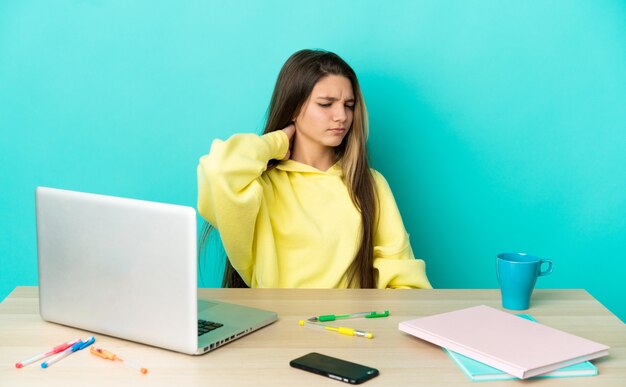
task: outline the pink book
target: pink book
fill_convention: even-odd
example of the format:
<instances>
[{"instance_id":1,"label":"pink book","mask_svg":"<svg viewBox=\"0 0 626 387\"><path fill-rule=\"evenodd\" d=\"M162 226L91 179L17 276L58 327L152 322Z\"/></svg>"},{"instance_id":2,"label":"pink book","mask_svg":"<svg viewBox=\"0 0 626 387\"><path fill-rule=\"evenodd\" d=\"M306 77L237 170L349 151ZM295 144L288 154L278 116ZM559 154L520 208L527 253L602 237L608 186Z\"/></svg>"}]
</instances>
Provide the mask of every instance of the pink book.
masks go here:
<instances>
[{"instance_id":1,"label":"pink book","mask_svg":"<svg viewBox=\"0 0 626 387\"><path fill-rule=\"evenodd\" d=\"M559 368L608 355L608 346L597 343L487 306L482 305L465 309L420 318L400 323L398 328L402 331L493 367L522 379L542 374Z\"/></svg>"}]
</instances>

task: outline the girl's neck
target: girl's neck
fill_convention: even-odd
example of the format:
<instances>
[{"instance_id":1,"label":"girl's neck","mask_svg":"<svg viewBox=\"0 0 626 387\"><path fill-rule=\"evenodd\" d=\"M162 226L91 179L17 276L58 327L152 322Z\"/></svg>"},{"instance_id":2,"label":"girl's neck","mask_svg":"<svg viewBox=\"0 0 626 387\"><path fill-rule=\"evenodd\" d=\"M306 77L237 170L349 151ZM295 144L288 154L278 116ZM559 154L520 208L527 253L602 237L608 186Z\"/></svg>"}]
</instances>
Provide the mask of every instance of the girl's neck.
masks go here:
<instances>
[{"instance_id":1,"label":"girl's neck","mask_svg":"<svg viewBox=\"0 0 626 387\"><path fill-rule=\"evenodd\" d=\"M334 165L336 161L336 155L334 149L330 147L310 148L312 147L298 147L295 142L290 158L295 161L309 165L321 171L326 171Z\"/></svg>"}]
</instances>

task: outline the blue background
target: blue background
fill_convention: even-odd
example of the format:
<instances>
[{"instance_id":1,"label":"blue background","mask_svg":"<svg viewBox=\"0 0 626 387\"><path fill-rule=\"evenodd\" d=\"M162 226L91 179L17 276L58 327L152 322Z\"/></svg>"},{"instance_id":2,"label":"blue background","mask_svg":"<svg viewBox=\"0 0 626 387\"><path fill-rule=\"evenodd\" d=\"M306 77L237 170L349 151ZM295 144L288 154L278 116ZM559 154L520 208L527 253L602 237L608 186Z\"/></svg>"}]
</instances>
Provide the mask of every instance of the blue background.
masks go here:
<instances>
[{"instance_id":1,"label":"blue background","mask_svg":"<svg viewBox=\"0 0 626 387\"><path fill-rule=\"evenodd\" d=\"M626 227L626 4L622 1L392 1L320 1L305 3L286 1L2 1L0 5L0 300L18 285L37 285L34 189L40 185L196 206L196 163L215 137L224 138L236 132L260 132L276 75L289 55L302 48L324 48L339 53L358 73L370 112L371 132L369 144L373 165L387 177L401 210L416 256L426 259L431 283L437 288L496 288L495 255L505 251L527 251L555 261L554 274L538 279L538 288L585 288L622 319L626 318L624 290ZM215 287L221 274L210 268L203 284Z\"/></svg>"}]
</instances>

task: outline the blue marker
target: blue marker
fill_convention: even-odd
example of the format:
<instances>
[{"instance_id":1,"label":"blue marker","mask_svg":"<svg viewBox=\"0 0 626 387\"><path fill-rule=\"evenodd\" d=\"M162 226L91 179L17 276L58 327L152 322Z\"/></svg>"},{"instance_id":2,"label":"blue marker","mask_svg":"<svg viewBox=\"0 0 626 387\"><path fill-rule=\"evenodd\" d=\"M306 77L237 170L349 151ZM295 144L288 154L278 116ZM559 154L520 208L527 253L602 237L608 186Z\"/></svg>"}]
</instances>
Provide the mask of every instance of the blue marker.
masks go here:
<instances>
[{"instance_id":1,"label":"blue marker","mask_svg":"<svg viewBox=\"0 0 626 387\"><path fill-rule=\"evenodd\" d=\"M48 361L41 363L41 368L46 368L53 364L72 353L83 349L89 346L95 342L95 337L92 336L88 338L80 341L64 351L52 358Z\"/></svg>"}]
</instances>

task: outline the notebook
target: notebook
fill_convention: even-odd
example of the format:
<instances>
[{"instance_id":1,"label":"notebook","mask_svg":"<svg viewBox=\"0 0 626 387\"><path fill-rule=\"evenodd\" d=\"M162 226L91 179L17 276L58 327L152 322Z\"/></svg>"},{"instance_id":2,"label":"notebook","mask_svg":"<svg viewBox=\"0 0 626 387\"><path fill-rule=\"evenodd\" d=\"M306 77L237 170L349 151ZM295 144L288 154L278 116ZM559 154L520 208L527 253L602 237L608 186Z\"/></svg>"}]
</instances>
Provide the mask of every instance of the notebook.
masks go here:
<instances>
[{"instance_id":1,"label":"notebook","mask_svg":"<svg viewBox=\"0 0 626 387\"><path fill-rule=\"evenodd\" d=\"M470 380L475 381L508 380L519 380L516 377L477 361L444 348L444 349L452 359L466 375ZM597 367L588 361L564 367L539 375L533 377L530 379L539 378L557 378L583 376L594 376L598 374Z\"/></svg>"},{"instance_id":2,"label":"notebook","mask_svg":"<svg viewBox=\"0 0 626 387\"><path fill-rule=\"evenodd\" d=\"M212 300L199 300L197 296L197 236L196 211L190 207L41 187L36 188L36 210L40 314L44 320L188 354L203 354L276 321L277 316L274 312Z\"/></svg>"},{"instance_id":3,"label":"notebook","mask_svg":"<svg viewBox=\"0 0 626 387\"><path fill-rule=\"evenodd\" d=\"M520 318L515 315L482 305L469 308L416 319L400 323L398 328L402 331L493 367L522 379L542 374L563 367L607 355L609 347L547 326Z\"/></svg>"},{"instance_id":4,"label":"notebook","mask_svg":"<svg viewBox=\"0 0 626 387\"><path fill-rule=\"evenodd\" d=\"M452 351L442 348L460 368L470 380L475 381L508 380L516 380L517 378L502 371ZM540 375L533 378L554 378L583 376L594 376L598 374L597 368L590 361L586 361L568 366ZM536 321L531 315L525 314L517 314L517 316L532 321Z\"/></svg>"}]
</instances>

